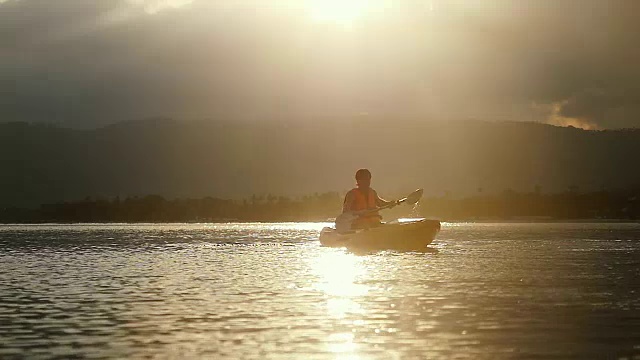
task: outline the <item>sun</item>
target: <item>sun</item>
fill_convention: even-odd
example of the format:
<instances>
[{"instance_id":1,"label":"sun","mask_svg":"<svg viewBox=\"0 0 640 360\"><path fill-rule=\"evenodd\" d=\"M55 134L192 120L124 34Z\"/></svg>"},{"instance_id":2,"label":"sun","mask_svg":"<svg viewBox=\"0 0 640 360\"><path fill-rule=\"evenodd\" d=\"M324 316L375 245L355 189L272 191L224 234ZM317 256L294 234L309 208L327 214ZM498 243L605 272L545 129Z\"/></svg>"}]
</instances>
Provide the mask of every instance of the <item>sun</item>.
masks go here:
<instances>
[{"instance_id":1,"label":"sun","mask_svg":"<svg viewBox=\"0 0 640 360\"><path fill-rule=\"evenodd\" d=\"M321 23L330 23L347 27L353 26L356 21L375 9L379 6L381 1L369 0L307 0L307 9L313 21Z\"/></svg>"}]
</instances>

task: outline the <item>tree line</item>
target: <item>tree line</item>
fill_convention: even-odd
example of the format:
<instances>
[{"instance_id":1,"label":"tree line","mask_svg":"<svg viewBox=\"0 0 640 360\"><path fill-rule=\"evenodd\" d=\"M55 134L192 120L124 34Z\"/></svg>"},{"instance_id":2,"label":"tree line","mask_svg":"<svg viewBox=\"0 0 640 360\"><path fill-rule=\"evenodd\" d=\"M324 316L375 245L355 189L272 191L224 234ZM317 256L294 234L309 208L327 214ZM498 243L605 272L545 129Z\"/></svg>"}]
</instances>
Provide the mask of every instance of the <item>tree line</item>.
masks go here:
<instances>
[{"instance_id":1,"label":"tree line","mask_svg":"<svg viewBox=\"0 0 640 360\"><path fill-rule=\"evenodd\" d=\"M45 204L36 209L6 208L0 210L0 223L28 223L59 222L63 223L84 222L214 222L227 221L302 221L323 220L334 215L341 210L341 196L336 192L319 193L294 199L288 197L271 195L263 196L256 195L241 201L208 197L196 199L177 199L169 200L159 195L151 195L140 197L128 197L124 199L117 197L110 199L88 197L80 201Z\"/></svg>"},{"instance_id":2,"label":"tree line","mask_svg":"<svg viewBox=\"0 0 640 360\"><path fill-rule=\"evenodd\" d=\"M341 212L343 196L337 192L326 192L295 198L274 195L260 196L255 195L245 200L234 200L209 197L194 199L177 199L169 200L159 195L150 195L141 197L113 198L86 198L79 201L45 204L35 209L13 208L0 209L0 223L42 223L123 222L127 223L146 222L239 222L258 221L264 222L297 221L327 221ZM422 199L411 215L433 217L448 221L489 220L516 220L520 219L541 220L602 219L640 220L640 190L580 192L574 187L562 193L544 194L537 189L533 192L521 192L506 190L499 194L484 194L480 188L475 195L464 198L457 198L447 194Z\"/></svg>"},{"instance_id":3,"label":"tree line","mask_svg":"<svg viewBox=\"0 0 640 360\"><path fill-rule=\"evenodd\" d=\"M573 186L566 191L561 193L547 194L541 193L538 188L533 192L519 192L511 190L506 190L499 194L483 194L480 189L476 195L462 199L455 199L447 196L432 198L425 202L425 209L420 212L422 216L432 216L454 220L515 220L519 219L542 220L612 219L629 220L640 220L640 189L634 190L580 192L577 187Z\"/></svg>"}]
</instances>

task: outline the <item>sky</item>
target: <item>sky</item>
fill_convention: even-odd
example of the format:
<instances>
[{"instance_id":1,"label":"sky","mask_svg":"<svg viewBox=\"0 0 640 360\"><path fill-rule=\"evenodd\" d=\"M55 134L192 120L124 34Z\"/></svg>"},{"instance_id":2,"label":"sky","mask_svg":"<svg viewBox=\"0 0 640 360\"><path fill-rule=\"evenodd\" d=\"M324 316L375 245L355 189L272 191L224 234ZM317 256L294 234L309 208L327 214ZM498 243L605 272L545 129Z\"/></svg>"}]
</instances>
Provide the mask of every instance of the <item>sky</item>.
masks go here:
<instances>
[{"instance_id":1,"label":"sky","mask_svg":"<svg viewBox=\"0 0 640 360\"><path fill-rule=\"evenodd\" d=\"M468 119L534 121L593 129L640 127L640 48L637 44L639 0L521 0L515 1L463 0L376 0L215 0L0 0L0 122L17 121L53 123L76 128L94 128L117 122L157 116L181 119L310 119L360 116L419 119L425 121Z\"/></svg>"}]
</instances>

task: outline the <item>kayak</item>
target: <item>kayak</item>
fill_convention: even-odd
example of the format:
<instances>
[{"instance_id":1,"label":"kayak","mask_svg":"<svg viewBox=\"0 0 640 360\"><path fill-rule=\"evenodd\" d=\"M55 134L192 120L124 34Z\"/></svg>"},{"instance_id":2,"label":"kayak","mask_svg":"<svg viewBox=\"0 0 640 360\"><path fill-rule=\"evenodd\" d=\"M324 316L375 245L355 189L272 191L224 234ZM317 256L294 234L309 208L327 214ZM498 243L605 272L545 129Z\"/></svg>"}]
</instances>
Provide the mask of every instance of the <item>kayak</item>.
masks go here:
<instances>
[{"instance_id":1,"label":"kayak","mask_svg":"<svg viewBox=\"0 0 640 360\"><path fill-rule=\"evenodd\" d=\"M322 246L333 247L345 247L349 249L388 250L424 250L435 238L440 229L440 222L437 220L420 219L416 220L386 223L376 227L340 233L335 228L329 227L322 228L319 239Z\"/></svg>"}]
</instances>

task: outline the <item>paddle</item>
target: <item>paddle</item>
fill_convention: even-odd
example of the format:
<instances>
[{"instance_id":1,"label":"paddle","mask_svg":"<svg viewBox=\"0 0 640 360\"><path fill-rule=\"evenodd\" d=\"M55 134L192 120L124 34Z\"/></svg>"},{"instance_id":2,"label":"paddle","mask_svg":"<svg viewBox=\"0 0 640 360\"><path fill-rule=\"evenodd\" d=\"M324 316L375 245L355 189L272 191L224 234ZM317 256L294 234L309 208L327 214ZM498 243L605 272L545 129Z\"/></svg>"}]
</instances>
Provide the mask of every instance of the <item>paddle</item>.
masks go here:
<instances>
[{"instance_id":1,"label":"paddle","mask_svg":"<svg viewBox=\"0 0 640 360\"><path fill-rule=\"evenodd\" d=\"M335 221L336 225L336 230L339 232L343 232L350 231L352 226L353 221L362 216L367 214L372 213L385 209L393 207L399 204L404 203L414 204L419 201L423 194L423 189L418 189L406 197L390 204L379 207L372 209L368 209L357 211L343 213L338 216Z\"/></svg>"}]
</instances>

